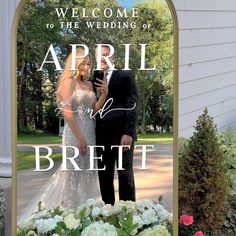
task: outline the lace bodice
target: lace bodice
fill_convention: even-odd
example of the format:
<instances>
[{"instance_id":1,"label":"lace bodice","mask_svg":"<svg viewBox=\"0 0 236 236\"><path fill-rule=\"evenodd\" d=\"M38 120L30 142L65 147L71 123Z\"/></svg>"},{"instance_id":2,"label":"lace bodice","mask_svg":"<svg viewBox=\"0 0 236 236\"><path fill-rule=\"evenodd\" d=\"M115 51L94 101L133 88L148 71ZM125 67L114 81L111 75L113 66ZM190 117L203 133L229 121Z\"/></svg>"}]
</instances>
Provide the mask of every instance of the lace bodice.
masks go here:
<instances>
[{"instance_id":1,"label":"lace bodice","mask_svg":"<svg viewBox=\"0 0 236 236\"><path fill-rule=\"evenodd\" d=\"M71 98L72 107L73 111L78 111L79 116L81 114L89 115L88 109L93 109L93 106L96 100L96 99L95 95L93 91L80 90L76 89L78 90L75 90Z\"/></svg>"},{"instance_id":2,"label":"lace bodice","mask_svg":"<svg viewBox=\"0 0 236 236\"><path fill-rule=\"evenodd\" d=\"M72 105L72 112L76 115L80 116L81 118L85 119L89 118L88 116L90 115L93 109L94 104L96 101L96 97L93 91L82 90L76 89L73 94L72 96L65 100L60 102L60 108L62 111L66 109L67 109L67 105Z\"/></svg>"}]
</instances>

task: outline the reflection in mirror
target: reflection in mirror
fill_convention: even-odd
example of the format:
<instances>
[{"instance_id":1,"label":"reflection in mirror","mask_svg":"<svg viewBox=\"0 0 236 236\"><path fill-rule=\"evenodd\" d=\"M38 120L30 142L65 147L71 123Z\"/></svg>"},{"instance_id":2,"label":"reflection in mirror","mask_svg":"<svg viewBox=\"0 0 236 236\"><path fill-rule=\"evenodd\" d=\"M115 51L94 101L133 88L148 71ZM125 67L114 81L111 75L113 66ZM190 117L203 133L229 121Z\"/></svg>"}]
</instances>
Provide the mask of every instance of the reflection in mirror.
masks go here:
<instances>
[{"instance_id":1,"label":"reflection in mirror","mask_svg":"<svg viewBox=\"0 0 236 236\"><path fill-rule=\"evenodd\" d=\"M167 3L160 0L132 2L115 0L109 1L50 1L27 1L21 13L17 34L17 124L18 128L17 149L17 213L19 230L24 233L32 230L36 233L82 233L89 236L89 230L105 227L116 235L122 231L136 235L148 228L152 231L162 230L172 233L173 167L173 102L174 98L173 85L173 22ZM152 226L162 224L162 228Z\"/></svg>"}]
</instances>

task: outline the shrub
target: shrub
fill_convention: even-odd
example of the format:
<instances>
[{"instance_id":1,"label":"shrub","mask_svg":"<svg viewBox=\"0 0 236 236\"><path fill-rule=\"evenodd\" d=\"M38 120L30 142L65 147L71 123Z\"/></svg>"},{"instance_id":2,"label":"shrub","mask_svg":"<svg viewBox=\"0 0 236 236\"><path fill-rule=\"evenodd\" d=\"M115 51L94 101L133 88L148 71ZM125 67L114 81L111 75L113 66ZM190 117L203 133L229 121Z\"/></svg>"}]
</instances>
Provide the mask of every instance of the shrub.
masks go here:
<instances>
[{"instance_id":1,"label":"shrub","mask_svg":"<svg viewBox=\"0 0 236 236\"><path fill-rule=\"evenodd\" d=\"M180 158L183 153L184 153L189 141L187 138L181 137L178 139L178 153L180 156Z\"/></svg>"},{"instance_id":2,"label":"shrub","mask_svg":"<svg viewBox=\"0 0 236 236\"><path fill-rule=\"evenodd\" d=\"M231 128L226 131L226 132L222 133L221 138L222 149L223 149L225 156L225 164L227 169L227 173L229 177L229 181L230 185L229 193L230 195L228 199L225 215L225 219L224 224L222 228L223 233L230 236L231 235L236 235L236 130Z\"/></svg>"},{"instance_id":3,"label":"shrub","mask_svg":"<svg viewBox=\"0 0 236 236\"><path fill-rule=\"evenodd\" d=\"M225 217L225 221L223 226L222 228L222 232L226 234L225 235L231 236L236 235L236 195L229 197L228 205L226 209Z\"/></svg>"},{"instance_id":4,"label":"shrub","mask_svg":"<svg viewBox=\"0 0 236 236\"><path fill-rule=\"evenodd\" d=\"M185 212L193 216L194 216L195 222L199 227L205 231L210 231L215 232L219 230L223 224L224 216L224 212L228 190L228 184L225 165L224 164L224 159L223 152L220 146L217 134L216 126L214 125L213 120L208 114L207 108L205 109L202 115L198 119L195 126L195 131L179 160L179 212Z\"/></svg>"},{"instance_id":5,"label":"shrub","mask_svg":"<svg viewBox=\"0 0 236 236\"><path fill-rule=\"evenodd\" d=\"M194 221L195 221L194 217L189 215L184 214L179 217L179 228L178 235L181 236L213 236L211 232L202 232L199 227L200 226L196 225Z\"/></svg>"}]
</instances>

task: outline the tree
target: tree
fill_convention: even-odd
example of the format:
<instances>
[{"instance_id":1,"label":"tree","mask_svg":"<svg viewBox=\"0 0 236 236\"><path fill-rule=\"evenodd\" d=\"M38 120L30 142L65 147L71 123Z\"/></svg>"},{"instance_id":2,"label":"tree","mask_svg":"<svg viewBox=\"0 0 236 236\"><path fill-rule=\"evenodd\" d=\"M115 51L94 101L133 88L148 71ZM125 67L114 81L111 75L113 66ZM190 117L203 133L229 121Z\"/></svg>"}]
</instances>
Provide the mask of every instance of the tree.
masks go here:
<instances>
[{"instance_id":1,"label":"tree","mask_svg":"<svg viewBox=\"0 0 236 236\"><path fill-rule=\"evenodd\" d=\"M55 70L55 66L46 64L42 71L38 71L50 44L54 46L57 56L62 67L64 62L71 50L70 44L85 44L89 47L92 58L92 72L96 65L94 54L95 43L104 38L108 38L114 43L116 60L115 63L117 68L124 68L124 44L132 44L130 48L130 67L134 72L138 86L139 98L139 119L142 132L146 132L146 126L151 123L156 127L157 125L155 116L148 116L151 110L155 111L150 100L154 90L159 90L155 85L155 81L159 78L164 88L164 96L162 100L162 116L158 120L164 122L160 125L168 129L169 125L167 120L162 117L171 117L170 110L165 108L167 104L169 108L168 98L171 91L173 76L172 68L173 40L173 26L169 10L167 4L160 0L150 1L138 1L135 6L139 8L140 13L138 18L126 17L117 18L115 14L108 18L102 14L103 10L110 7L115 13L117 8L121 8L117 0L103 0L99 1L89 0L62 0L58 1L52 0L32 0L27 3L22 12L19 22L17 44L18 53L17 70L18 100L18 126L20 130L29 127L46 130L51 127L50 122L55 123L56 117L51 118L53 107L56 107L54 96L58 78L60 74ZM93 8L99 8L101 13L99 18L91 17L79 17L80 28L69 28L61 27L62 22L73 22L78 21L78 18L72 17L71 10L75 6L80 14L85 7L87 12L90 16ZM89 28L85 25L87 21L96 23L97 21L109 24L116 22L131 24L134 20L137 26L133 29L124 27L106 28L102 29L98 27ZM140 71L140 43L148 43L146 59L146 66L149 67L156 64L156 71ZM58 18L55 9L57 7L68 8L68 13L65 17ZM47 28L46 24L55 24L52 28ZM151 24L150 28L144 28L143 24ZM50 89L43 89L50 82ZM129 16L131 9L126 9Z\"/></svg>"},{"instance_id":2,"label":"tree","mask_svg":"<svg viewBox=\"0 0 236 236\"><path fill-rule=\"evenodd\" d=\"M33 129L44 129L44 102L48 94L43 91L43 86L48 78L44 76L37 70L40 63L43 59L45 53L45 49L51 43L57 42L55 43L57 44L63 41L62 40L57 26L53 29L47 30L45 26L48 21L50 22L53 18L52 11L53 7L50 1L45 2L43 1L31 1L25 5L19 20L17 43L17 76L18 120L18 129L23 130L29 127Z\"/></svg>"},{"instance_id":3,"label":"tree","mask_svg":"<svg viewBox=\"0 0 236 236\"><path fill-rule=\"evenodd\" d=\"M168 95L173 93L173 24L168 6L164 1L148 1L146 0L136 4L137 9L139 7L140 15L137 21L138 26L133 30L131 39L133 44L137 45L141 42L146 42L148 45L147 49L146 62L147 67L156 67L155 71L150 71L146 72L140 71L136 71L136 75L139 95L139 124L141 133L146 133L146 128L149 123L155 128L160 125L163 128L169 129L169 117L173 117L172 111L169 105L170 98L172 97ZM133 68L139 68L139 61L136 59L140 58L140 52L138 46L135 50L136 55ZM144 24L151 24L150 28L146 29L142 28ZM166 106L166 105L168 105L168 110ZM156 93L160 92L160 94Z\"/></svg>"},{"instance_id":4,"label":"tree","mask_svg":"<svg viewBox=\"0 0 236 236\"><path fill-rule=\"evenodd\" d=\"M228 182L226 174L226 169L224 163L224 157L218 139L216 127L213 122L213 118L208 115L207 109L205 109L202 115L197 120L194 133L179 159L179 213L184 212L193 215L196 224L198 224L202 229L215 232L220 229L223 223L223 217L225 206L228 189Z\"/></svg>"}]
</instances>

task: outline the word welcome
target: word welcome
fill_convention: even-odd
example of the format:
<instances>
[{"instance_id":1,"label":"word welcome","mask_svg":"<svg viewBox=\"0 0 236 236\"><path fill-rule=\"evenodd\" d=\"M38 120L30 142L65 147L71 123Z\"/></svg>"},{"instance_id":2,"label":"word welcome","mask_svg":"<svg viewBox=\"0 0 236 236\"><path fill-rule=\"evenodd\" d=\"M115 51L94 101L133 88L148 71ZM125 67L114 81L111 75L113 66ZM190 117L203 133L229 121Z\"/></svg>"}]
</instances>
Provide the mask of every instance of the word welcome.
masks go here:
<instances>
[{"instance_id":1,"label":"word welcome","mask_svg":"<svg viewBox=\"0 0 236 236\"><path fill-rule=\"evenodd\" d=\"M47 146L32 146L35 150L35 170L33 171L41 171L41 172L50 170L54 167L54 162L51 156L53 152L51 148ZM62 166L61 170L65 171L72 170L67 168L67 164L68 160L73 167L73 170L79 171L83 170L78 165L75 160L77 158L86 158L81 155L80 156L79 150L77 147L73 146L59 146L62 150ZM95 160L99 160L98 159L102 160L102 155L100 156L95 156L95 150L99 148L103 150L104 152L105 148L104 146L94 146L90 145L92 146L88 146L89 152L90 165L88 170L92 170L99 171L106 170L106 165L105 167L100 169L96 167ZM124 170L123 165L122 167L123 157L123 148L127 148L130 149L130 145L113 145L110 150L117 149L118 155L118 157L117 170ZM139 169L148 169L146 166L146 158L147 148L151 148L154 149L154 145L136 145L135 144L134 149L139 148L141 148L142 157L141 162L141 168ZM46 159L50 162L48 168L42 169L40 165L40 159ZM47 150L47 154L43 156L40 155L40 150L43 150L41 149L45 149ZM74 155L72 156L68 156L68 150L70 150L70 155L72 150Z\"/></svg>"},{"instance_id":2,"label":"word welcome","mask_svg":"<svg viewBox=\"0 0 236 236\"><path fill-rule=\"evenodd\" d=\"M106 8L103 10L102 10L99 8L95 8L89 11L85 8L80 9L78 8L55 8L58 18L65 18L69 13L72 18L90 18L88 17L97 18L103 16L106 18L116 17L117 18L126 18L130 16L130 17L137 18L138 16L138 8L130 8L129 12L126 8L120 8L114 9L110 8Z\"/></svg>"}]
</instances>

